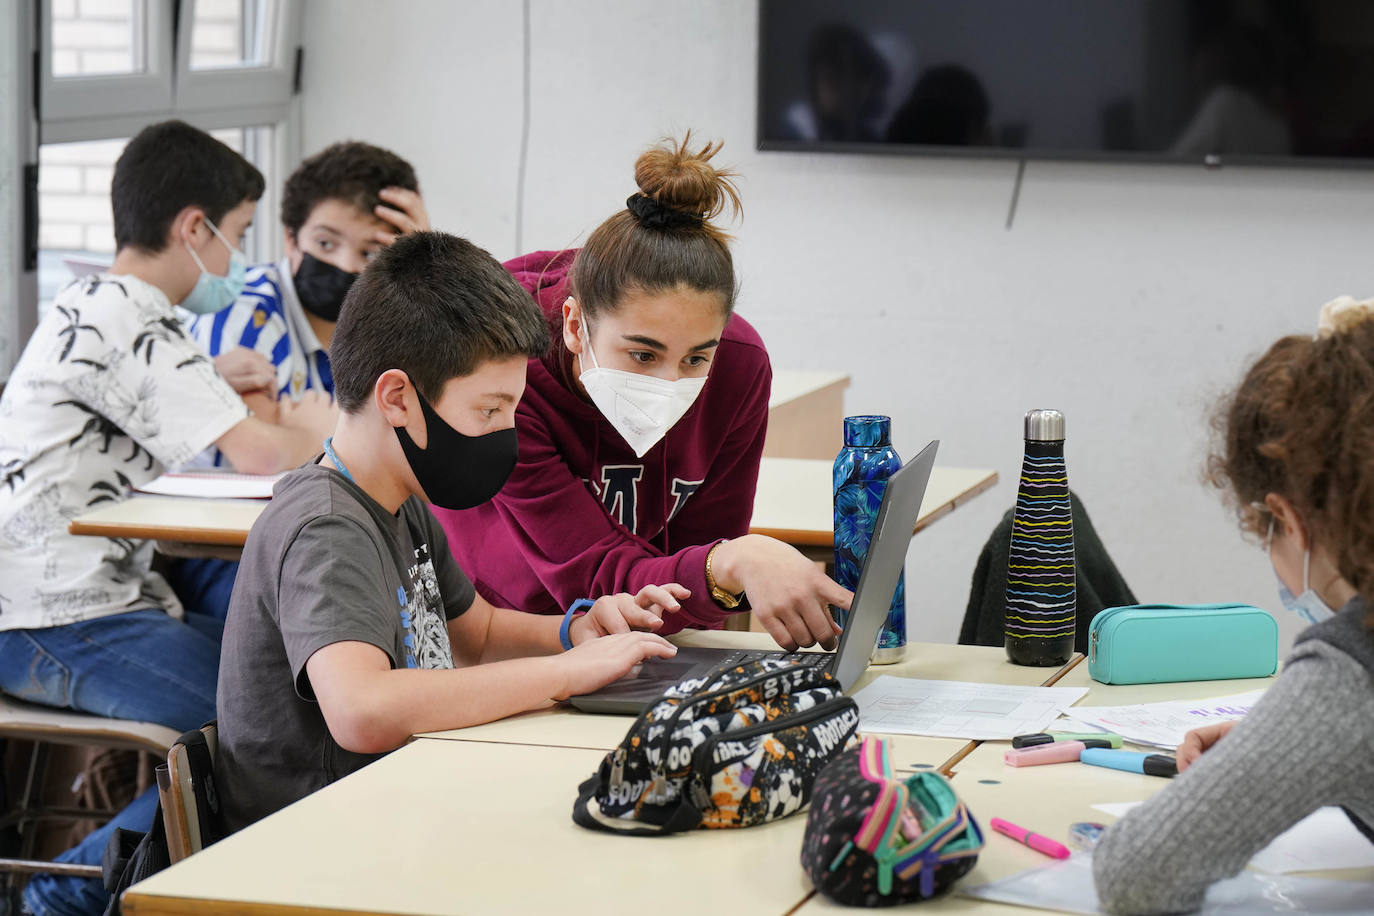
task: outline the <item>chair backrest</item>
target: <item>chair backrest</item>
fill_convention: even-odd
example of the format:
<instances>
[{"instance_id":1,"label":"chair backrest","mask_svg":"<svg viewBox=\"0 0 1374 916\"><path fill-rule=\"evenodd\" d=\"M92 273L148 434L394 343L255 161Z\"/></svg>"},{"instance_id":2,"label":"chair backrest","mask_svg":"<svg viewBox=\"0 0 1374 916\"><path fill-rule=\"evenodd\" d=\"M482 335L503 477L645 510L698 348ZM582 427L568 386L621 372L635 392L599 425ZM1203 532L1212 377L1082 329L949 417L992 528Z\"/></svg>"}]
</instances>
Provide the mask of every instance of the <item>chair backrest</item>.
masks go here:
<instances>
[{"instance_id":1,"label":"chair backrest","mask_svg":"<svg viewBox=\"0 0 1374 916\"><path fill-rule=\"evenodd\" d=\"M173 864L215 842L222 837L219 815L219 798L212 765L217 752L217 729L213 722L197 730L183 734L169 752L166 769L158 768L159 787L170 859Z\"/></svg>"}]
</instances>

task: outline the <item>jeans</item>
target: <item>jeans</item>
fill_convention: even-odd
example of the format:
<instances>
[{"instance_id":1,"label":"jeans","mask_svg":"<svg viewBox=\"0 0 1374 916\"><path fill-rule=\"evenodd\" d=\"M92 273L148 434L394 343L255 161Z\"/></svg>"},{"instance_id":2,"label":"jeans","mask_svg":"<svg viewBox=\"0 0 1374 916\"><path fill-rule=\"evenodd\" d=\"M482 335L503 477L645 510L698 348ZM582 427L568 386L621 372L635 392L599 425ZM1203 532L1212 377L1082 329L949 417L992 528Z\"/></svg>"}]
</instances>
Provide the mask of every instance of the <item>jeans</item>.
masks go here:
<instances>
[{"instance_id":1,"label":"jeans","mask_svg":"<svg viewBox=\"0 0 1374 916\"><path fill-rule=\"evenodd\" d=\"M239 562L212 558L190 558L170 561L164 575L187 608L195 607L199 612L222 621L226 619L231 593L239 566Z\"/></svg>"},{"instance_id":2,"label":"jeans","mask_svg":"<svg viewBox=\"0 0 1374 916\"><path fill-rule=\"evenodd\" d=\"M88 712L107 717L154 722L185 732L196 728L215 717L215 695L223 622L202 614L187 614L184 623L152 609L123 613L51 628L0 631L0 691L26 701ZM25 887L24 902L34 913L67 916L102 913L109 897L99 880L38 875ZM158 795L152 787L101 828L58 857L58 861L100 865L106 844L115 827L143 831L150 829Z\"/></svg>"}]
</instances>

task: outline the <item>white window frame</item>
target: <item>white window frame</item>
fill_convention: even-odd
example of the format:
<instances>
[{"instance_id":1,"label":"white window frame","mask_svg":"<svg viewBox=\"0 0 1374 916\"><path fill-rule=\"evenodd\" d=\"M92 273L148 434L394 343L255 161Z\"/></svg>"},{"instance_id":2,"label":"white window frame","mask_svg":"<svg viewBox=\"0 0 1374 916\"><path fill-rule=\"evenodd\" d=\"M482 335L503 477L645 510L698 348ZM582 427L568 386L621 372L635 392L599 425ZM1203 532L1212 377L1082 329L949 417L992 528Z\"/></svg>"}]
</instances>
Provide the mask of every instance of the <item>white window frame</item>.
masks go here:
<instances>
[{"instance_id":1,"label":"white window frame","mask_svg":"<svg viewBox=\"0 0 1374 916\"><path fill-rule=\"evenodd\" d=\"M175 117L204 129L267 127L271 129L270 170L278 185L299 160L300 117L296 82L301 35L302 5L301 0L277 0L273 5L264 65L191 70L190 61L197 0L141 0L146 26L146 73L53 78L51 52L51 0L38 2L40 53L38 135L39 143L63 143L133 136L148 124ZM280 188L268 186L258 206L252 250L244 253L256 263L281 255L281 233L275 230Z\"/></svg>"},{"instance_id":2,"label":"white window frame","mask_svg":"<svg viewBox=\"0 0 1374 916\"><path fill-rule=\"evenodd\" d=\"M198 0L182 0L180 33L177 37L175 104L178 111L189 112L204 110L224 111L238 109L265 114L276 114L272 121L281 120L281 108L290 100L294 88L297 52L299 41L301 4L292 0L277 0L271 6L272 21L268 26L270 40L267 47L268 63L260 66L248 65L196 70L191 68L193 27Z\"/></svg>"},{"instance_id":3,"label":"white window frame","mask_svg":"<svg viewBox=\"0 0 1374 916\"><path fill-rule=\"evenodd\" d=\"M267 65L192 71L189 66L196 0L136 0L145 4L147 73L53 78L51 62L51 0L40 0L40 139L44 144L131 136L148 123L178 117L204 129L231 127L274 126L292 132L292 152L296 147L295 80L301 33L301 3L297 0L276 0L268 50L271 56Z\"/></svg>"},{"instance_id":4,"label":"white window frame","mask_svg":"<svg viewBox=\"0 0 1374 916\"><path fill-rule=\"evenodd\" d=\"M115 116L153 115L173 109L173 65L172 46L175 0L142 0L145 29L145 71L140 73L60 77L55 77L52 72L52 0L40 0L40 113L44 140L48 142L97 138L83 135L83 122L108 120Z\"/></svg>"},{"instance_id":5,"label":"white window frame","mask_svg":"<svg viewBox=\"0 0 1374 916\"><path fill-rule=\"evenodd\" d=\"M26 208L26 195L37 191L29 186L27 168L37 165L37 127L33 110L30 61L35 29L33 4L25 2L0 5L0 77L0 86L7 88L9 98L0 103L0 175L5 177L5 187L0 189L0 236L9 242L0 253L0 341L0 388L7 381L37 322L37 270L27 262L32 251L36 251L36 227L27 223L35 215Z\"/></svg>"}]
</instances>

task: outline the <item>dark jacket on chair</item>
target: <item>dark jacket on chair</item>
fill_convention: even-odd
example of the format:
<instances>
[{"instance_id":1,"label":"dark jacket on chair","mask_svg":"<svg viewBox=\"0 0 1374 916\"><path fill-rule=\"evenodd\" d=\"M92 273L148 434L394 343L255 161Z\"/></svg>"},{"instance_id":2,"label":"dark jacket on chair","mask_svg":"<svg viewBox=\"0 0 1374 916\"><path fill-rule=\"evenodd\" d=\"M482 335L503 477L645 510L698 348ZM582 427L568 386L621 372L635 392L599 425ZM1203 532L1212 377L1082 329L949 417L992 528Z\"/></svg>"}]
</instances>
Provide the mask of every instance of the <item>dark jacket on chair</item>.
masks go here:
<instances>
[{"instance_id":1,"label":"dark jacket on chair","mask_svg":"<svg viewBox=\"0 0 1374 916\"><path fill-rule=\"evenodd\" d=\"M1070 491L1074 533L1077 612L1075 650L1086 654L1089 626L1094 616L1105 608L1136 604L1137 600L1106 551L1077 495ZM1004 620L1006 579L1012 528L1013 510L1008 510L983 547L973 574L968 605L958 640L960 644L999 646L1004 644L1003 624Z\"/></svg>"}]
</instances>

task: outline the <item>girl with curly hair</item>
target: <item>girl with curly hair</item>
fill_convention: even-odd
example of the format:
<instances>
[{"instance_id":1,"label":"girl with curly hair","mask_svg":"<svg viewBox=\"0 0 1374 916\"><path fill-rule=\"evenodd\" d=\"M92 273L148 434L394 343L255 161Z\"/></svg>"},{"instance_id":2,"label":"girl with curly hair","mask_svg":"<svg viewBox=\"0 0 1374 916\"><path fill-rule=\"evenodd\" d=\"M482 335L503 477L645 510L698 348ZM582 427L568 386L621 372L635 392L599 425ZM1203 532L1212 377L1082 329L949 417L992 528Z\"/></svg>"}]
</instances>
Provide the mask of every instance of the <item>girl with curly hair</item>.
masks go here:
<instances>
[{"instance_id":1,"label":"girl with curly hair","mask_svg":"<svg viewBox=\"0 0 1374 916\"><path fill-rule=\"evenodd\" d=\"M1175 913L1199 908L1210 883L1237 874L1254 854L1295 823L1323 806L1341 806L1364 836L1374 840L1374 692L1374 592L1374 302L1340 298L1323 307L1318 335L1281 338L1252 367L1214 421L1219 443L1209 463L1211 482L1228 492L1244 531L1262 541L1269 552L1285 606L1312 624L1300 636L1280 676L1244 721L1193 730L1178 750L1179 778L1108 830L1094 854L1095 880L1103 908L1112 913Z\"/></svg>"}]
</instances>

